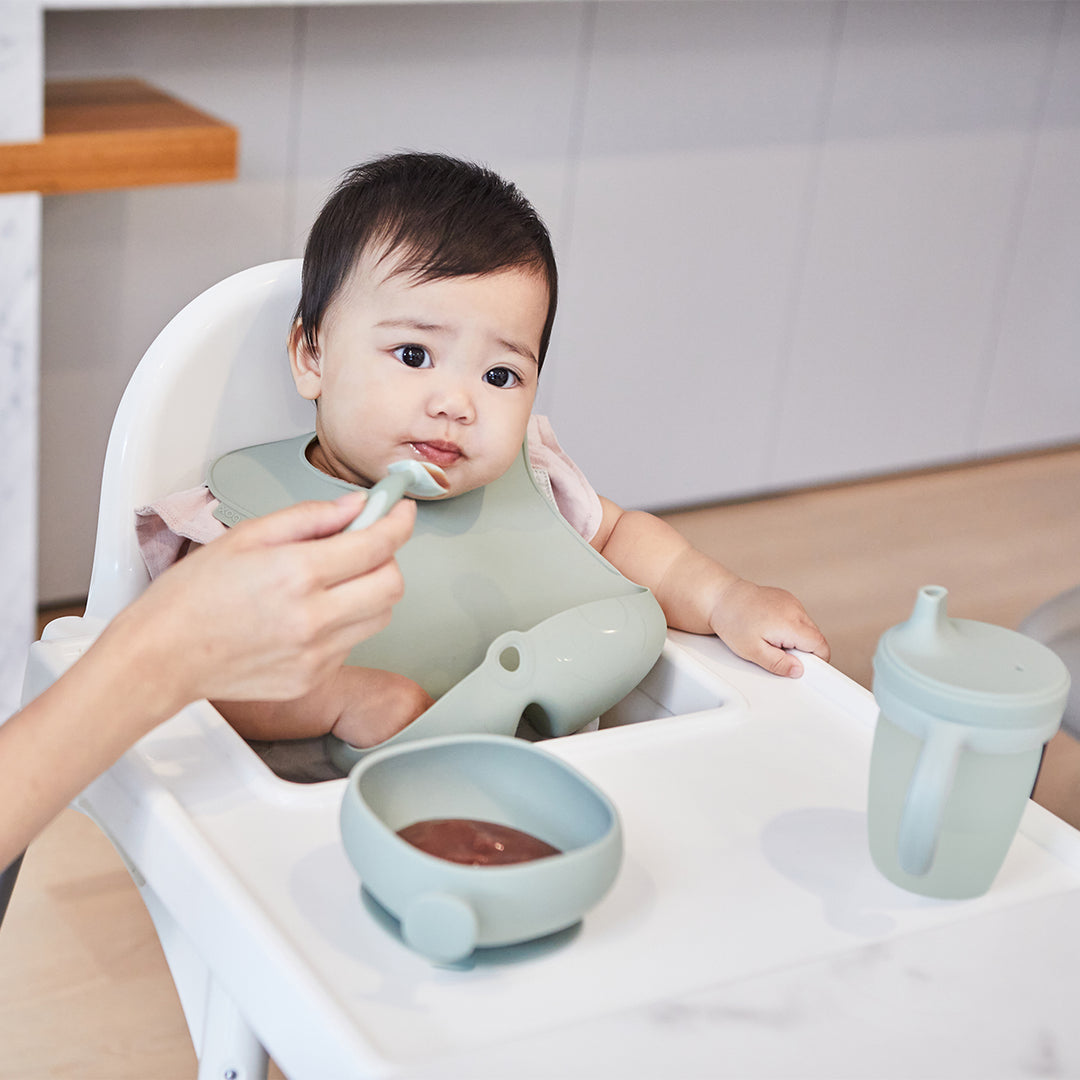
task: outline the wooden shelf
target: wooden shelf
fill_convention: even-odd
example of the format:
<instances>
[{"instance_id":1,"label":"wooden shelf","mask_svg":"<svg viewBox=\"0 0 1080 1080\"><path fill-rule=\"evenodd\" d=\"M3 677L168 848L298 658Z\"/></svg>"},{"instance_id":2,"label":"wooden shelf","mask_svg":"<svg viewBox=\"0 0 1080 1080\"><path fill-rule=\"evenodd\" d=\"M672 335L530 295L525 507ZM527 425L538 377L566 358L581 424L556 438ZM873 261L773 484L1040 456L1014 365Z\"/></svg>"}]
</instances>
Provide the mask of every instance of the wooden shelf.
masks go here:
<instances>
[{"instance_id":1,"label":"wooden shelf","mask_svg":"<svg viewBox=\"0 0 1080 1080\"><path fill-rule=\"evenodd\" d=\"M0 144L0 192L35 191L47 194L232 179L236 177L237 129L174 98L136 78L50 82L45 87L45 137L37 143Z\"/></svg>"}]
</instances>

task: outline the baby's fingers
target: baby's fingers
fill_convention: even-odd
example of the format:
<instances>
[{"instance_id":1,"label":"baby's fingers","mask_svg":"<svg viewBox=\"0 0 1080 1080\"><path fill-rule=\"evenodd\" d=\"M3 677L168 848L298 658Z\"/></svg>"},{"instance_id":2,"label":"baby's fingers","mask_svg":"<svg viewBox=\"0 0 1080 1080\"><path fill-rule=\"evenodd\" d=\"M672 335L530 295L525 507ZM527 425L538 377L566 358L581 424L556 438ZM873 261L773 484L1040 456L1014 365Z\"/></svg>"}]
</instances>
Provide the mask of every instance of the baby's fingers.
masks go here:
<instances>
[{"instance_id":1,"label":"baby's fingers","mask_svg":"<svg viewBox=\"0 0 1080 1080\"><path fill-rule=\"evenodd\" d=\"M831 649L821 630L807 617L804 623L798 625L782 643L782 648L792 648L815 655L827 662L831 659Z\"/></svg>"},{"instance_id":2,"label":"baby's fingers","mask_svg":"<svg viewBox=\"0 0 1080 1080\"><path fill-rule=\"evenodd\" d=\"M786 627L783 633L771 637L765 644L766 662L758 661L764 667L780 676L796 678L804 673L804 665L800 659L788 650L795 650L816 655L827 662L830 657L830 649L824 636L816 625L807 617L794 625Z\"/></svg>"},{"instance_id":3,"label":"baby's fingers","mask_svg":"<svg viewBox=\"0 0 1080 1080\"><path fill-rule=\"evenodd\" d=\"M829 646L822 633L807 615L771 632L767 630L760 639L751 643L741 655L778 676L796 678L804 673L804 664L790 649L816 655L827 661L830 655Z\"/></svg>"},{"instance_id":4,"label":"baby's fingers","mask_svg":"<svg viewBox=\"0 0 1080 1080\"><path fill-rule=\"evenodd\" d=\"M761 654L761 658L755 661L762 667L774 674L783 677L798 678L803 674L804 668L802 662L794 655L782 649L765 642Z\"/></svg>"}]
</instances>

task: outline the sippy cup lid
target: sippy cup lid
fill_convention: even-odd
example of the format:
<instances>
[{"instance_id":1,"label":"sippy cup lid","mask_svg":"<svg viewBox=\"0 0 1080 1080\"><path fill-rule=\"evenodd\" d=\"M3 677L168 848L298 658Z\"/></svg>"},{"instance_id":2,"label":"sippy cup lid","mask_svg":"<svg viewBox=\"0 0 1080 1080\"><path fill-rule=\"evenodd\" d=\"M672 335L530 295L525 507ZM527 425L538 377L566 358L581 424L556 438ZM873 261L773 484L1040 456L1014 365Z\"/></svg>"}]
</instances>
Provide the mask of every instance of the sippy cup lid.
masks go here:
<instances>
[{"instance_id":1,"label":"sippy cup lid","mask_svg":"<svg viewBox=\"0 0 1080 1080\"><path fill-rule=\"evenodd\" d=\"M883 633L874 656L874 689L913 708L959 723L1019 728L1042 727L1060 722L1070 683L1068 669L1051 649L1015 631L979 621L950 618L946 612L947 589L933 585L920 588L910 619Z\"/></svg>"}]
</instances>

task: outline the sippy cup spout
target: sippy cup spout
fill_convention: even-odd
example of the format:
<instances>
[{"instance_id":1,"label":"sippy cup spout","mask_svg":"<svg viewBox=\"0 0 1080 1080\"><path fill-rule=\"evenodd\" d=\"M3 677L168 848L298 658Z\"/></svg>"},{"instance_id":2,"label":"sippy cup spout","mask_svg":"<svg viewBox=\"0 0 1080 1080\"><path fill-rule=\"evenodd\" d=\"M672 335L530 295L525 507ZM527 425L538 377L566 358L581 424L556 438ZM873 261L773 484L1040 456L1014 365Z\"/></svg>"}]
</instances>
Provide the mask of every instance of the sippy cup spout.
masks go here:
<instances>
[{"instance_id":1,"label":"sippy cup spout","mask_svg":"<svg viewBox=\"0 0 1080 1080\"><path fill-rule=\"evenodd\" d=\"M903 628L903 635L907 645L927 651L933 650L935 646L955 630L947 614L947 602L948 590L942 586L926 585L919 590L912 613Z\"/></svg>"}]
</instances>

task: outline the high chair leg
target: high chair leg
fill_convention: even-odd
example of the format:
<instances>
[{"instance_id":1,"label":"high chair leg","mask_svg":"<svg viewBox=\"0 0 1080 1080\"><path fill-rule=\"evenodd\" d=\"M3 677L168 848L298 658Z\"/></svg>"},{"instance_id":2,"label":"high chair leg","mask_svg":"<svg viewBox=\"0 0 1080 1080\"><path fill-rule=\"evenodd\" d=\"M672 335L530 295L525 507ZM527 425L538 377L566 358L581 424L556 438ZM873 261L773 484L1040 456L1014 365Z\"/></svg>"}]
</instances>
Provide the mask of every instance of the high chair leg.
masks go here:
<instances>
[{"instance_id":1,"label":"high chair leg","mask_svg":"<svg viewBox=\"0 0 1080 1080\"><path fill-rule=\"evenodd\" d=\"M198 1080L267 1080L269 1060L268 1055L227 993L215 980L211 980L206 1003L206 1013L199 1057Z\"/></svg>"},{"instance_id":2,"label":"high chair leg","mask_svg":"<svg viewBox=\"0 0 1080 1080\"><path fill-rule=\"evenodd\" d=\"M267 1080L268 1056L227 993L220 985L187 936L151 889L142 884L139 890L154 924L177 991L199 1063L198 1080Z\"/></svg>"}]
</instances>

